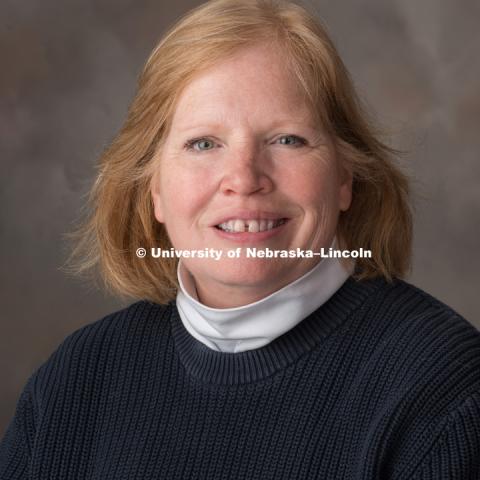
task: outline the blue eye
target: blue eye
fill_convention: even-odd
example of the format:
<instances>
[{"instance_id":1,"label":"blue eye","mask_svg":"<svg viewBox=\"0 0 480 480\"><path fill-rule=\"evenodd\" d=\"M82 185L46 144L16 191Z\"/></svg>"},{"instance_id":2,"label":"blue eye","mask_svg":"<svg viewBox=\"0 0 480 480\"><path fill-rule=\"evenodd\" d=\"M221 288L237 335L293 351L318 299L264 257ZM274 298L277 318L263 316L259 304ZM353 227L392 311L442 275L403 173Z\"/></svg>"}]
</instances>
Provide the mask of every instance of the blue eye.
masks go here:
<instances>
[{"instance_id":1,"label":"blue eye","mask_svg":"<svg viewBox=\"0 0 480 480\"><path fill-rule=\"evenodd\" d=\"M281 142L281 144L285 145L289 145L298 147L306 144L306 141L302 138L295 135L285 135L281 137L280 138L279 140L289 139L293 139L296 141L293 143L290 141L286 143L285 142Z\"/></svg>"},{"instance_id":2,"label":"blue eye","mask_svg":"<svg viewBox=\"0 0 480 480\"><path fill-rule=\"evenodd\" d=\"M186 142L184 146L186 150L199 152L211 150L214 148L215 143L211 140L204 137L192 139ZM291 147L297 148L307 143L305 139L295 135L285 135L279 138L282 145L293 146Z\"/></svg>"},{"instance_id":3,"label":"blue eye","mask_svg":"<svg viewBox=\"0 0 480 480\"><path fill-rule=\"evenodd\" d=\"M184 146L184 148L188 150L203 151L211 150L213 147L214 142L206 138L196 138L198 139L193 139L186 142ZM207 148L202 148L202 145L207 145ZM199 146L199 148L195 148L195 144ZM210 148L208 148L208 145L210 145Z\"/></svg>"}]
</instances>

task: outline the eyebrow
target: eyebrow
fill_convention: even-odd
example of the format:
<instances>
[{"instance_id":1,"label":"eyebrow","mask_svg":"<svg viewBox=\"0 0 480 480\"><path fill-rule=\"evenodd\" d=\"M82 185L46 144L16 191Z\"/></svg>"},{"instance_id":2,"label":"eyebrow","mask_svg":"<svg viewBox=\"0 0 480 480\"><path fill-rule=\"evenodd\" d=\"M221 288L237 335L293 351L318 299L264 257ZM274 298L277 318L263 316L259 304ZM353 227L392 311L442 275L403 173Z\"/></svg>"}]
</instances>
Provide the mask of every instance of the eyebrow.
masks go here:
<instances>
[{"instance_id":1,"label":"eyebrow","mask_svg":"<svg viewBox=\"0 0 480 480\"><path fill-rule=\"evenodd\" d=\"M269 130L282 127L283 126L287 127L296 126L306 127L313 130L317 130L321 127L314 125L313 120L301 120L283 119L272 123L266 130ZM206 122L192 125L184 126L180 126L177 130L178 132L183 133L193 130L201 128L217 130L226 129L225 124L221 123L212 123Z\"/></svg>"}]
</instances>

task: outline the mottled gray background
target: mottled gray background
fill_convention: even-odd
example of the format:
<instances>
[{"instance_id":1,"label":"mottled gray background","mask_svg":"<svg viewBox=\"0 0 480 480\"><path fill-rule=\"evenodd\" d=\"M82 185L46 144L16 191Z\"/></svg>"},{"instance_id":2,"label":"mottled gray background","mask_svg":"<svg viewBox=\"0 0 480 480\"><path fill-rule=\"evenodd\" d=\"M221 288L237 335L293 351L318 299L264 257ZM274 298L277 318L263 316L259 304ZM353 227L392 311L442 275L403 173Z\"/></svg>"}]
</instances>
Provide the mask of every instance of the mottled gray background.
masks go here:
<instances>
[{"instance_id":1,"label":"mottled gray background","mask_svg":"<svg viewBox=\"0 0 480 480\"><path fill-rule=\"evenodd\" d=\"M0 4L0 151L2 165L0 243L2 256L0 346L0 435L11 417L19 394L28 377L70 332L120 307L120 302L65 276L59 269L66 256L62 235L72 227L93 177L95 160L120 126L134 92L136 78L151 49L167 26L199 1L178 0L174 2L146 0L3 0ZM415 178L416 226L414 268L409 280L449 304L475 324L480 327L478 239L480 232L480 128L480 2L476 0L366 0L322 0L312 1L324 19L362 95L374 111L377 119L387 127L391 145L408 150L401 163Z\"/></svg>"}]
</instances>

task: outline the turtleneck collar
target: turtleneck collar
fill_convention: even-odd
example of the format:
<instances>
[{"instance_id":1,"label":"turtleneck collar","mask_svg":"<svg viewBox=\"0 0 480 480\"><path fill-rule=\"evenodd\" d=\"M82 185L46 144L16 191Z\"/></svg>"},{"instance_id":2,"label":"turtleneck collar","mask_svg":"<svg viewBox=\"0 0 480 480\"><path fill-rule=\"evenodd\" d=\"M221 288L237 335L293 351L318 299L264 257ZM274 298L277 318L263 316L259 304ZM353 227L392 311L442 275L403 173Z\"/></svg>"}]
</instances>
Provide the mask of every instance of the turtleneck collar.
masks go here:
<instances>
[{"instance_id":1,"label":"turtleneck collar","mask_svg":"<svg viewBox=\"0 0 480 480\"><path fill-rule=\"evenodd\" d=\"M307 273L279 290L256 302L239 307L222 309L208 307L200 302L197 296L194 279L180 260L177 270L179 285L176 302L179 314L185 329L195 338L213 350L232 353L242 352L262 347L291 329L327 301L344 283L354 270L353 262L348 269L336 258L324 258ZM331 248L336 248L335 238Z\"/></svg>"}]
</instances>

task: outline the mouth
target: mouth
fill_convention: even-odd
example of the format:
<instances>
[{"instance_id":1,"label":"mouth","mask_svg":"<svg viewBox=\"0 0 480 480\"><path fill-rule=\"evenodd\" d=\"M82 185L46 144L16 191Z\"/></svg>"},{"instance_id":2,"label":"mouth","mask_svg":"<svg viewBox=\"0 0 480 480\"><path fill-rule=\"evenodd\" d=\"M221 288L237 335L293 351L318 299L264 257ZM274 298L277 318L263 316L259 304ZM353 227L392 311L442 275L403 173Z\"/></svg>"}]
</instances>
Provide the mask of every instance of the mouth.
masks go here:
<instances>
[{"instance_id":1,"label":"mouth","mask_svg":"<svg viewBox=\"0 0 480 480\"><path fill-rule=\"evenodd\" d=\"M247 232L250 233L258 233L270 231L275 229L286 223L288 220L287 218L271 219L249 219L234 218L214 226L215 228L221 231L229 233L236 233L238 234Z\"/></svg>"}]
</instances>

